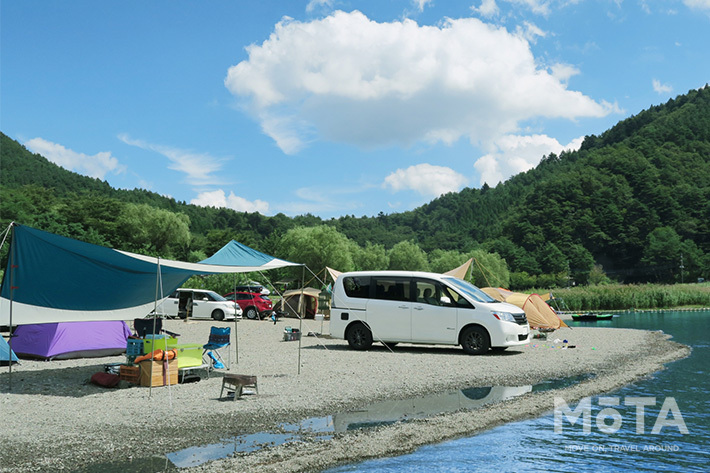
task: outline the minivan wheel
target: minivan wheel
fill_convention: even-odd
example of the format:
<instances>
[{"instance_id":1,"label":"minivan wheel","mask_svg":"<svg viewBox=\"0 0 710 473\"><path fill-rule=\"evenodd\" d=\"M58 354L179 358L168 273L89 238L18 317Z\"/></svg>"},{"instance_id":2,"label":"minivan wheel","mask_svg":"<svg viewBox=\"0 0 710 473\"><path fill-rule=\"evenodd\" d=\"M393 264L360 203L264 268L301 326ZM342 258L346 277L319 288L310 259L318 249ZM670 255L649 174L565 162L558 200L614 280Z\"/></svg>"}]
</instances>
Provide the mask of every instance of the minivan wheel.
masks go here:
<instances>
[{"instance_id":1,"label":"minivan wheel","mask_svg":"<svg viewBox=\"0 0 710 473\"><path fill-rule=\"evenodd\" d=\"M479 355L487 353L490 347L490 340L487 331L481 327L473 326L467 328L462 332L460 341L463 349L466 353L473 355Z\"/></svg>"},{"instance_id":2,"label":"minivan wheel","mask_svg":"<svg viewBox=\"0 0 710 473\"><path fill-rule=\"evenodd\" d=\"M257 319L258 317L258 311L253 307L248 307L246 310L246 317L249 319Z\"/></svg>"},{"instance_id":3,"label":"minivan wheel","mask_svg":"<svg viewBox=\"0 0 710 473\"><path fill-rule=\"evenodd\" d=\"M212 313L211 315L214 320L218 321L222 321L224 318L224 313L223 311L219 309L215 309Z\"/></svg>"},{"instance_id":4,"label":"minivan wheel","mask_svg":"<svg viewBox=\"0 0 710 473\"><path fill-rule=\"evenodd\" d=\"M361 323L357 323L349 328L346 337L350 347L356 350L365 350L371 348L373 341L372 334L369 328Z\"/></svg>"}]
</instances>

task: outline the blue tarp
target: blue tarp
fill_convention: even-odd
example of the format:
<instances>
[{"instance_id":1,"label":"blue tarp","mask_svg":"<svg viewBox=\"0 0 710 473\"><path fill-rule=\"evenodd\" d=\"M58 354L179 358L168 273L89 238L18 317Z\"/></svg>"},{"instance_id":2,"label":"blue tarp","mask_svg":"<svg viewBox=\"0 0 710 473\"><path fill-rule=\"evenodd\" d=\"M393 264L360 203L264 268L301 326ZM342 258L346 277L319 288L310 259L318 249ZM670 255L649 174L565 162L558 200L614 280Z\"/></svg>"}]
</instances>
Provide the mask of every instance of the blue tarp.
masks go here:
<instances>
[{"instance_id":1,"label":"blue tarp","mask_svg":"<svg viewBox=\"0 0 710 473\"><path fill-rule=\"evenodd\" d=\"M226 245L210 257L200 262L203 263L217 265L233 265L237 264L243 266L260 266L270 264L275 258L253 249L236 241L232 240Z\"/></svg>"},{"instance_id":2,"label":"blue tarp","mask_svg":"<svg viewBox=\"0 0 710 473\"><path fill-rule=\"evenodd\" d=\"M200 263L189 263L167 260L130 253L90 244L14 223L8 265L4 274L0 302L0 325L9 325L10 303L12 298L12 325L40 323L97 320L129 320L145 316L154 308L157 293L159 299L171 293L192 275L259 271L298 264L276 259L233 241L228 244L212 257Z\"/></svg>"}]
</instances>

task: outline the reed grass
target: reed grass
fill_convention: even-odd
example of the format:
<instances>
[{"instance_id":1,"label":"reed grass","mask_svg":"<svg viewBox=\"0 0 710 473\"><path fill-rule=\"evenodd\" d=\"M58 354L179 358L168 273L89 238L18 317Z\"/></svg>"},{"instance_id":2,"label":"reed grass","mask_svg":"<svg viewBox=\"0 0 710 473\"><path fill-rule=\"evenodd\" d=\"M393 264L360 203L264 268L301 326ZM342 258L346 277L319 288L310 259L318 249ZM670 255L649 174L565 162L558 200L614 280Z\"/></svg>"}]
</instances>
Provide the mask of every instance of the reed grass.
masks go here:
<instances>
[{"instance_id":1,"label":"reed grass","mask_svg":"<svg viewBox=\"0 0 710 473\"><path fill-rule=\"evenodd\" d=\"M573 311L612 311L642 309L666 309L688 307L710 307L710 282L701 284L684 284L664 285L654 284L632 285L607 285L587 286L564 289L537 291L541 294L551 292L555 297L564 301L564 307L558 308Z\"/></svg>"}]
</instances>

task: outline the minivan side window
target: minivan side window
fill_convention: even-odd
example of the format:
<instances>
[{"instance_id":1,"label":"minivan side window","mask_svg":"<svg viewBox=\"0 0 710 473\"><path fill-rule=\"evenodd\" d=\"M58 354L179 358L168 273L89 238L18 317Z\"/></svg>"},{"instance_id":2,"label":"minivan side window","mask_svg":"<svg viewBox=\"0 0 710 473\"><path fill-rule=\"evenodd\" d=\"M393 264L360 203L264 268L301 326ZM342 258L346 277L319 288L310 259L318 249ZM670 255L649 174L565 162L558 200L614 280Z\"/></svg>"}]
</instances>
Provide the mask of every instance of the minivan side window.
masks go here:
<instances>
[{"instance_id":1,"label":"minivan side window","mask_svg":"<svg viewBox=\"0 0 710 473\"><path fill-rule=\"evenodd\" d=\"M457 292L451 288L447 286L443 286L443 295L449 298L450 302L447 306L450 306L462 308L474 308L472 304L468 300L463 297Z\"/></svg>"},{"instance_id":2,"label":"minivan side window","mask_svg":"<svg viewBox=\"0 0 710 473\"><path fill-rule=\"evenodd\" d=\"M374 298L382 300L403 301L410 302L410 290L411 286L409 278L393 277L372 277L372 284L375 288Z\"/></svg>"},{"instance_id":3,"label":"minivan side window","mask_svg":"<svg viewBox=\"0 0 710 473\"><path fill-rule=\"evenodd\" d=\"M354 276L352 277L346 277L343 281L343 286L348 297L355 298L369 298L370 288L370 276Z\"/></svg>"},{"instance_id":4,"label":"minivan side window","mask_svg":"<svg viewBox=\"0 0 710 473\"><path fill-rule=\"evenodd\" d=\"M458 293L451 288L444 285L437 281L421 279L415 280L416 288L416 297L417 302L430 305L450 307L471 308L471 304Z\"/></svg>"},{"instance_id":5,"label":"minivan side window","mask_svg":"<svg viewBox=\"0 0 710 473\"><path fill-rule=\"evenodd\" d=\"M426 280L416 280L416 284L417 302L432 305L440 305L441 293L440 287L434 281Z\"/></svg>"}]
</instances>

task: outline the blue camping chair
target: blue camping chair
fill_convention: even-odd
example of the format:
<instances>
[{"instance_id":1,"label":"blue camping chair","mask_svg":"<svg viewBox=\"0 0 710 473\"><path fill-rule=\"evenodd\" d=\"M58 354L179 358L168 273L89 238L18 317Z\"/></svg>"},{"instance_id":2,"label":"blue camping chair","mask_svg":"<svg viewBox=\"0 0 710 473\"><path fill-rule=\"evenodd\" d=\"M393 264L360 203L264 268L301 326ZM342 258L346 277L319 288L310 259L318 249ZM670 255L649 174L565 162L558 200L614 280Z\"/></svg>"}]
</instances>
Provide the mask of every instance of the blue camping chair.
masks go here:
<instances>
[{"instance_id":1,"label":"blue camping chair","mask_svg":"<svg viewBox=\"0 0 710 473\"><path fill-rule=\"evenodd\" d=\"M225 369L224 361L219 350L230 346L231 327L218 327L212 326L210 332L208 343L204 345L203 358L204 363L209 366L208 373L212 369ZM231 350L227 350L228 360L228 366L231 366Z\"/></svg>"}]
</instances>

